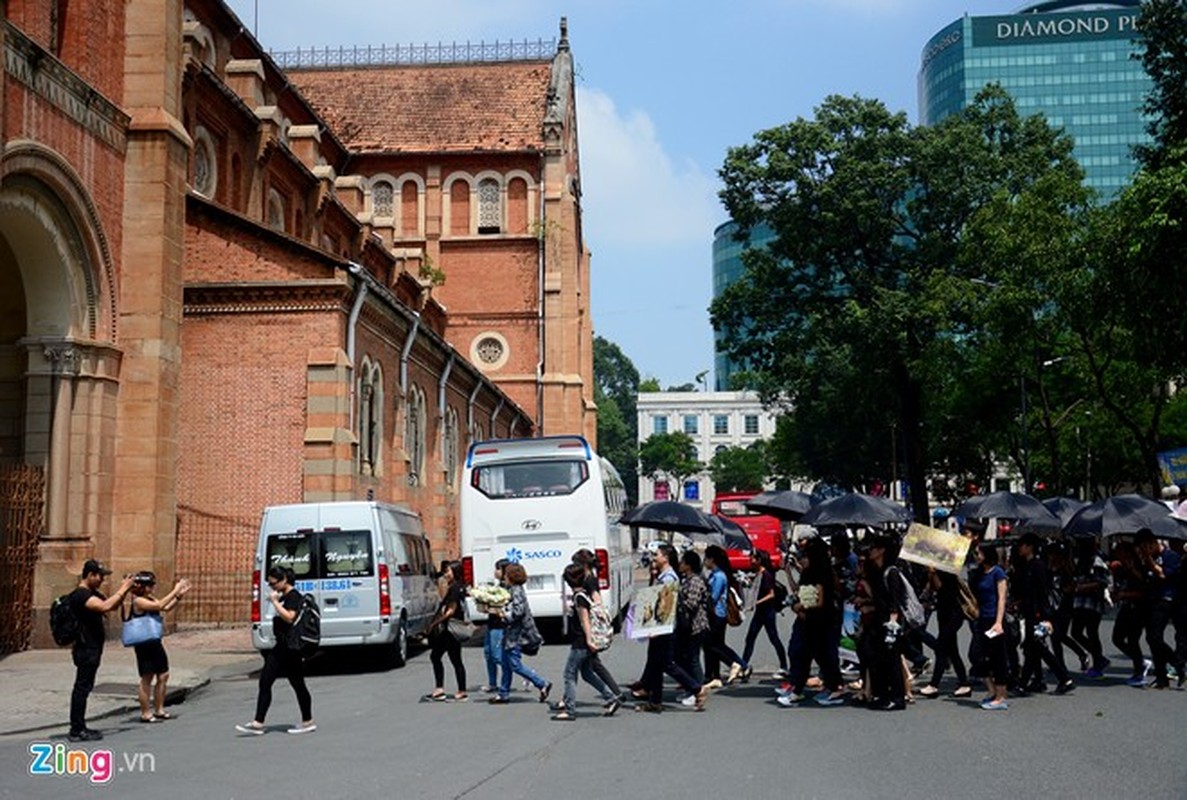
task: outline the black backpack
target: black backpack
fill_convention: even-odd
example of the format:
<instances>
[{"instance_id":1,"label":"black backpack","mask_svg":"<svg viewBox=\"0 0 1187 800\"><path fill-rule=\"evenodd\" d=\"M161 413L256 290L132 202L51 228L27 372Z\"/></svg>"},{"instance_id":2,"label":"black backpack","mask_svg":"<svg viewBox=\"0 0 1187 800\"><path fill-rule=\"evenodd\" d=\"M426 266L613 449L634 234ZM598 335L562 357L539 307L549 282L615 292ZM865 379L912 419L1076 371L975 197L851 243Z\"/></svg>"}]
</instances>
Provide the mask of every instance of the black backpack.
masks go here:
<instances>
[{"instance_id":1,"label":"black backpack","mask_svg":"<svg viewBox=\"0 0 1187 800\"><path fill-rule=\"evenodd\" d=\"M316 651L320 644L320 627L321 617L320 610L312 594L303 594L300 608L289 632L287 644L289 649L307 656Z\"/></svg>"},{"instance_id":2,"label":"black backpack","mask_svg":"<svg viewBox=\"0 0 1187 800\"><path fill-rule=\"evenodd\" d=\"M55 599L51 605L49 620L52 637L58 646L69 646L74 644L79 640L80 627L79 622L70 602L71 595L67 594Z\"/></svg>"}]
</instances>

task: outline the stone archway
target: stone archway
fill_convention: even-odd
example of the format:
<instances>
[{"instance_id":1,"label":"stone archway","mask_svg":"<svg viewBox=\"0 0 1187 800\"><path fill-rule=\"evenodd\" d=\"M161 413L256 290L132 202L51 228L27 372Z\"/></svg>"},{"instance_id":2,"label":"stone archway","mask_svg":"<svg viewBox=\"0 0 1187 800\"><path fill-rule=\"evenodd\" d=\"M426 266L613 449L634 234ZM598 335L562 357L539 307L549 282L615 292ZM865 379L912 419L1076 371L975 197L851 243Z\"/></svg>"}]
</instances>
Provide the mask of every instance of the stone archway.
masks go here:
<instances>
[{"instance_id":1,"label":"stone archway","mask_svg":"<svg viewBox=\"0 0 1187 800\"><path fill-rule=\"evenodd\" d=\"M61 157L35 143L9 144L0 167L0 350L0 585L6 586L0 606L0 649L20 649L28 644L33 619L47 611L50 601L77 581L76 571L82 560L110 548L110 519L101 512L111 506L116 397L120 355L115 343L112 265L95 208L81 182Z\"/></svg>"}]
</instances>

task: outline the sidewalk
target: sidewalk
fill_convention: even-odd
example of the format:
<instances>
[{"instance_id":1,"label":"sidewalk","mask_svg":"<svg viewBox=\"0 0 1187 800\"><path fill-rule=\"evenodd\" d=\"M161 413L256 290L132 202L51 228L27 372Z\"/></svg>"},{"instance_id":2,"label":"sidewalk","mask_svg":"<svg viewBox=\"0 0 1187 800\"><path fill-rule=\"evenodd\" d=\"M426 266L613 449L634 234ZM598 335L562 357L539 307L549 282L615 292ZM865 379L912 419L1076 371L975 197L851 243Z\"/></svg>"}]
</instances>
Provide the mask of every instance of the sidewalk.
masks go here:
<instances>
[{"instance_id":1,"label":"sidewalk","mask_svg":"<svg viewBox=\"0 0 1187 800\"><path fill-rule=\"evenodd\" d=\"M0 658L0 735L44 731L63 734L67 731L70 701L75 672L69 647L49 650L30 650ZM170 663L167 703L176 702L215 679L244 675L260 667L263 662L251 644L249 626L230 628L209 628L186 630L166 636L164 642ZM88 702L88 721L119 714L139 714L137 692L139 682L133 648L123 648L117 639L106 643L95 687Z\"/></svg>"}]
</instances>

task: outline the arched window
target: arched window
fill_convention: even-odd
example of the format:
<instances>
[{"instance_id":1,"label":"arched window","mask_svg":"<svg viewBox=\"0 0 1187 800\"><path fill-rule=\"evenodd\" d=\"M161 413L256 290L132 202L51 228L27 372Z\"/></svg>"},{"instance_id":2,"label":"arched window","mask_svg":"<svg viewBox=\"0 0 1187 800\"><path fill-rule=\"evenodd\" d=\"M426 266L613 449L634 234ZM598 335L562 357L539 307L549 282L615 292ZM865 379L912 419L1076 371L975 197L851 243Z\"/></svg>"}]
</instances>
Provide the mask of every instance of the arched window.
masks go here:
<instances>
[{"instance_id":1,"label":"arched window","mask_svg":"<svg viewBox=\"0 0 1187 800\"><path fill-rule=\"evenodd\" d=\"M266 224L271 228L281 232L285 231L285 211L284 202L279 192L275 189L269 190L266 212Z\"/></svg>"},{"instance_id":2,"label":"arched window","mask_svg":"<svg viewBox=\"0 0 1187 800\"><path fill-rule=\"evenodd\" d=\"M402 236L409 237L417 236L419 232L419 188L414 181L409 180L404 182L401 188L400 203L400 232Z\"/></svg>"},{"instance_id":3,"label":"arched window","mask_svg":"<svg viewBox=\"0 0 1187 800\"><path fill-rule=\"evenodd\" d=\"M514 234L526 234L529 229L528 186L526 181L521 178L512 178L507 185L507 222L508 232Z\"/></svg>"},{"instance_id":4,"label":"arched window","mask_svg":"<svg viewBox=\"0 0 1187 800\"><path fill-rule=\"evenodd\" d=\"M381 460L383 436L383 421L384 397L382 371L378 365L373 366L365 360L361 372L359 392L359 457L360 473L377 476L381 474Z\"/></svg>"},{"instance_id":5,"label":"arched window","mask_svg":"<svg viewBox=\"0 0 1187 800\"><path fill-rule=\"evenodd\" d=\"M501 232L502 226L502 213L501 190L499 182L492 178L487 178L480 181L478 187L478 234L496 234Z\"/></svg>"},{"instance_id":6,"label":"arched window","mask_svg":"<svg viewBox=\"0 0 1187 800\"><path fill-rule=\"evenodd\" d=\"M411 479L420 480L423 474L425 450L425 434L426 426L424 393L414 384L409 390L406 409L406 421L405 448L409 462L410 483L414 484Z\"/></svg>"},{"instance_id":7,"label":"arched window","mask_svg":"<svg viewBox=\"0 0 1187 800\"><path fill-rule=\"evenodd\" d=\"M450 234L456 236L470 235L470 186L467 181L459 179L453 182L450 189Z\"/></svg>"},{"instance_id":8,"label":"arched window","mask_svg":"<svg viewBox=\"0 0 1187 800\"><path fill-rule=\"evenodd\" d=\"M386 181L377 181L372 188L372 209L374 217L391 218L393 215L393 210L394 190L392 184Z\"/></svg>"}]
</instances>

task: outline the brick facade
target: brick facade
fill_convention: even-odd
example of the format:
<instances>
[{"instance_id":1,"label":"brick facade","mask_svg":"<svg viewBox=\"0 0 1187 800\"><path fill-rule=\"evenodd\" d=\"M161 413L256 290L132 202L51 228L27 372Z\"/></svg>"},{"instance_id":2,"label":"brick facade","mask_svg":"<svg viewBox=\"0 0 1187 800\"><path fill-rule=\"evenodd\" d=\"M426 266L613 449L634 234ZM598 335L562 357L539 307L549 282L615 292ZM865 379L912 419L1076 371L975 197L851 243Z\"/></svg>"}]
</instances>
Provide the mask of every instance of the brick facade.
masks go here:
<instances>
[{"instance_id":1,"label":"brick facade","mask_svg":"<svg viewBox=\"0 0 1187 800\"><path fill-rule=\"evenodd\" d=\"M180 561L210 570L207 594L224 585L231 602L213 618L236 618L252 522L267 503L367 497L407 503L421 512L438 558L457 553L456 492L466 445L472 438L593 430L587 267L576 210L577 165L568 46L556 61L523 65L535 83L502 76L543 110L522 136L504 125L488 128L508 143L498 152L443 142L439 152L365 152L334 127L246 33L221 0L11 1L2 4L7 68L0 82L0 291L0 461L28 464L45 472L46 496L30 609L2 613L34 615L33 644L45 643L48 603L73 585L85 557L107 559L118 572L152 567L166 584ZM221 519L237 530L235 543L203 561L195 531ZM375 211L377 179L390 178L390 197L379 187L380 215ZM560 86L565 113L545 99Z\"/></svg>"}]
</instances>

